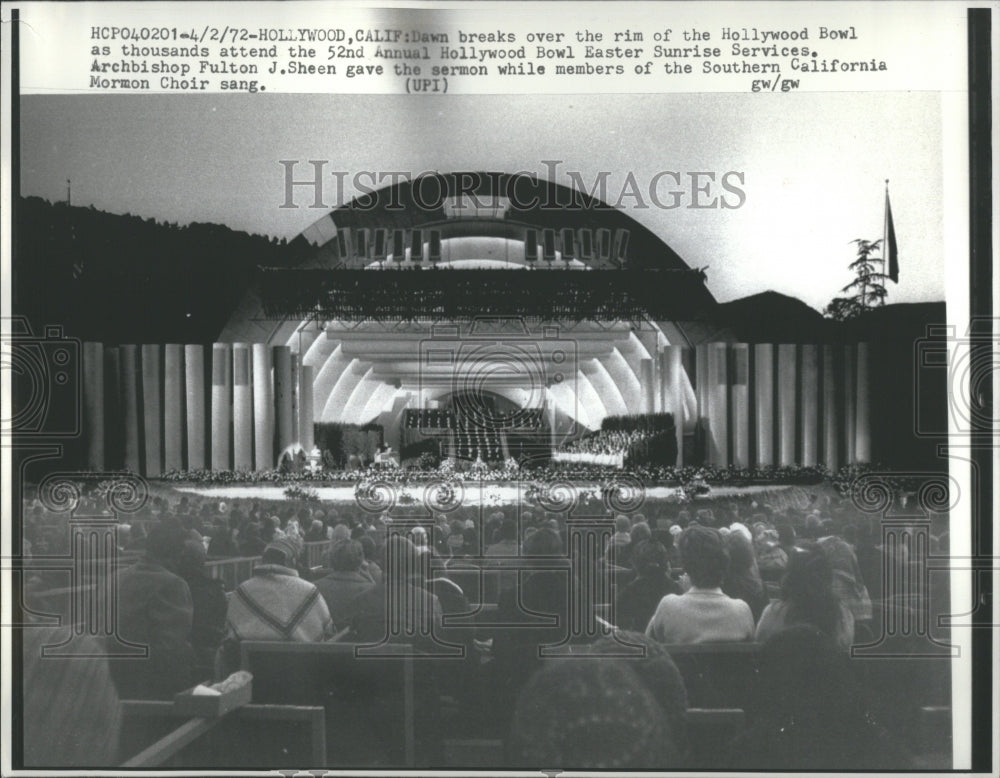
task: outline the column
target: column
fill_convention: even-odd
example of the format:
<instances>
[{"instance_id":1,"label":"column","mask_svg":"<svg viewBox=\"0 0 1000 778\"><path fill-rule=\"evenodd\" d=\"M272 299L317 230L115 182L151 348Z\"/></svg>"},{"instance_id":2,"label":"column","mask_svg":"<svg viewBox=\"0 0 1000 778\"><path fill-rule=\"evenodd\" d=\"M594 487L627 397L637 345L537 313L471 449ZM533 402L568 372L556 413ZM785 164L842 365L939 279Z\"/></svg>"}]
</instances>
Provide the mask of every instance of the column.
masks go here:
<instances>
[{"instance_id":1,"label":"column","mask_svg":"<svg viewBox=\"0 0 1000 778\"><path fill-rule=\"evenodd\" d=\"M640 380L642 384L641 388L645 412L652 413L661 411L663 406L659 405L659 393L654 389L658 384L658 340L659 334L656 330L644 329L636 333L640 342L648 353L651 361L648 387L645 369L640 362Z\"/></svg>"},{"instance_id":2,"label":"column","mask_svg":"<svg viewBox=\"0 0 1000 778\"><path fill-rule=\"evenodd\" d=\"M726 343L713 343L708 346L707 357L707 384L706 388L707 414L709 420L708 433L708 461L712 464L724 467L729 465L728 438L728 352Z\"/></svg>"},{"instance_id":3,"label":"column","mask_svg":"<svg viewBox=\"0 0 1000 778\"><path fill-rule=\"evenodd\" d=\"M654 396L655 392L654 381L654 368L653 359L643 357L640 361L640 385L643 413L651 415L654 411L655 405Z\"/></svg>"},{"instance_id":4,"label":"column","mask_svg":"<svg viewBox=\"0 0 1000 778\"><path fill-rule=\"evenodd\" d=\"M299 388L298 384L299 374L299 355L293 352L290 356L291 391L292 405L292 443L299 442L299 426L298 422L299 416Z\"/></svg>"},{"instance_id":5,"label":"column","mask_svg":"<svg viewBox=\"0 0 1000 778\"><path fill-rule=\"evenodd\" d=\"M86 467L90 470L101 471L106 469L105 430L104 355L103 344L94 342L84 342L82 346L82 389L83 433L86 443Z\"/></svg>"},{"instance_id":6,"label":"column","mask_svg":"<svg viewBox=\"0 0 1000 778\"><path fill-rule=\"evenodd\" d=\"M700 462L707 463L711 462L709 451L710 421L708 417L707 392L708 382L708 344L702 343L695 346L695 383L694 388L697 411L695 429L695 449L700 457Z\"/></svg>"},{"instance_id":7,"label":"column","mask_svg":"<svg viewBox=\"0 0 1000 778\"><path fill-rule=\"evenodd\" d=\"M185 380L186 401L187 457L186 469L191 471L206 469L206 394L204 360L204 348L200 345L185 345L184 350Z\"/></svg>"},{"instance_id":8,"label":"column","mask_svg":"<svg viewBox=\"0 0 1000 778\"><path fill-rule=\"evenodd\" d=\"M842 379L843 394L842 425L844 440L844 459L846 464L853 464L858 462L856 454L856 404L857 398L855 378L857 348L852 345L845 345L843 349L844 359L843 363L844 367Z\"/></svg>"},{"instance_id":9,"label":"column","mask_svg":"<svg viewBox=\"0 0 1000 778\"><path fill-rule=\"evenodd\" d=\"M838 459L839 441L837 418L835 368L835 361L834 346L824 345L822 349L822 398L821 405L823 448L823 464L832 471L836 470L840 464Z\"/></svg>"},{"instance_id":10,"label":"column","mask_svg":"<svg viewBox=\"0 0 1000 778\"><path fill-rule=\"evenodd\" d=\"M184 368L184 348L178 344L169 344L164 347L164 406L163 410L164 428L164 471L183 469L183 439L184 427L183 406L184 394L183 383L185 375Z\"/></svg>"},{"instance_id":11,"label":"column","mask_svg":"<svg viewBox=\"0 0 1000 778\"><path fill-rule=\"evenodd\" d=\"M273 376L274 418L274 454L276 463L284 450L294 442L293 392L290 349L286 346L273 346L272 351Z\"/></svg>"},{"instance_id":12,"label":"column","mask_svg":"<svg viewBox=\"0 0 1000 778\"><path fill-rule=\"evenodd\" d=\"M230 440L232 429L232 368L231 347L227 344L217 343L213 345L212 356L211 432L211 470L228 470L232 468Z\"/></svg>"},{"instance_id":13,"label":"column","mask_svg":"<svg viewBox=\"0 0 1000 778\"><path fill-rule=\"evenodd\" d=\"M664 348L661 356L662 364L661 376L663 377L664 399L663 407L665 411L673 414L676 432L677 448L677 455L676 466L682 466L683 462L684 427L685 418L682 374L683 374L682 354L683 348L678 345L669 345Z\"/></svg>"},{"instance_id":14,"label":"column","mask_svg":"<svg viewBox=\"0 0 1000 778\"><path fill-rule=\"evenodd\" d=\"M741 468L749 467L750 461L749 398L749 345L742 343L732 344L731 360L732 372L730 391L730 399L732 423L731 437L732 441L732 465Z\"/></svg>"},{"instance_id":15,"label":"column","mask_svg":"<svg viewBox=\"0 0 1000 778\"><path fill-rule=\"evenodd\" d=\"M250 369L251 353L248 344L233 344L233 461L235 470L253 470L253 441L254 437L253 420L253 402Z\"/></svg>"},{"instance_id":16,"label":"column","mask_svg":"<svg viewBox=\"0 0 1000 778\"><path fill-rule=\"evenodd\" d=\"M778 410L778 464L783 466L796 464L797 453L796 448L796 387L797 383L796 344L778 344L777 386Z\"/></svg>"},{"instance_id":17,"label":"column","mask_svg":"<svg viewBox=\"0 0 1000 778\"><path fill-rule=\"evenodd\" d=\"M856 382L857 389L856 410L855 454L857 462L871 462L870 395L870 377L869 344L860 342L857 346L857 359Z\"/></svg>"},{"instance_id":18,"label":"column","mask_svg":"<svg viewBox=\"0 0 1000 778\"><path fill-rule=\"evenodd\" d=\"M819 453L819 348L815 345L802 345L801 352L802 359L800 381L801 407L802 411L801 422L801 449L799 465L807 466L817 465Z\"/></svg>"},{"instance_id":19,"label":"column","mask_svg":"<svg viewBox=\"0 0 1000 778\"><path fill-rule=\"evenodd\" d=\"M150 476L160 475L163 471L162 436L162 389L161 345L155 344L148 344L141 347L142 365L142 381L143 427L145 446L145 475Z\"/></svg>"},{"instance_id":20,"label":"column","mask_svg":"<svg viewBox=\"0 0 1000 778\"><path fill-rule=\"evenodd\" d=\"M258 471L273 469L274 465L273 447L274 443L274 406L272 392L270 353L267 345L262 343L254 343L252 350L253 381L254 443L255 467Z\"/></svg>"},{"instance_id":21,"label":"column","mask_svg":"<svg viewBox=\"0 0 1000 778\"><path fill-rule=\"evenodd\" d=\"M139 413L139 355L138 346L129 344L120 346L121 364L121 385L122 411L124 430L124 462L126 470L139 474L143 472L142 466L141 441Z\"/></svg>"},{"instance_id":22,"label":"column","mask_svg":"<svg viewBox=\"0 0 1000 778\"><path fill-rule=\"evenodd\" d=\"M302 364L299 370L299 400L298 404L299 426L298 438L300 443L307 453L311 452L314 447L314 428L313 377L314 367ZM399 451L398 444L394 450Z\"/></svg>"},{"instance_id":23,"label":"column","mask_svg":"<svg viewBox=\"0 0 1000 778\"><path fill-rule=\"evenodd\" d=\"M754 407L755 429L755 463L757 467L771 466L775 463L774 448L774 435L775 431L774 414L774 383L773 378L774 356L774 348L772 344L754 344Z\"/></svg>"},{"instance_id":24,"label":"column","mask_svg":"<svg viewBox=\"0 0 1000 778\"><path fill-rule=\"evenodd\" d=\"M105 467L110 470L124 470L124 413L121 392L121 354L118 346L104 348L105 422Z\"/></svg>"}]
</instances>

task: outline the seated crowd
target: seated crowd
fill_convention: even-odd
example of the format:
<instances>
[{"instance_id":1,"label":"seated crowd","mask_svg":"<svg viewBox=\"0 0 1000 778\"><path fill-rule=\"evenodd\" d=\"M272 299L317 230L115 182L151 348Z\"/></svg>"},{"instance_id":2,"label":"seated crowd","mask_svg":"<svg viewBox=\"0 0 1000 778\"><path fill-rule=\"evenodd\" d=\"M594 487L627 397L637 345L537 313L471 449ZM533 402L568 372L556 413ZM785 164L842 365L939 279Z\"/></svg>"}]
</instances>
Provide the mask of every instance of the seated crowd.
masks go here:
<instances>
[{"instance_id":1,"label":"seated crowd","mask_svg":"<svg viewBox=\"0 0 1000 778\"><path fill-rule=\"evenodd\" d=\"M605 455L627 453L631 446L651 436L653 433L642 430L600 430L577 439L570 441L560 448L563 452L582 453Z\"/></svg>"},{"instance_id":2,"label":"seated crowd","mask_svg":"<svg viewBox=\"0 0 1000 778\"><path fill-rule=\"evenodd\" d=\"M445 645L465 645L469 661L440 684L472 718L486 716L508 738L510 766L578 768L668 768L684 762L686 687L670 655L671 645L754 641L761 644L760 684L767 690L742 736L719 746L717 767L837 768L898 768L907 756L871 716L846 669L850 647L870 622L884 559L872 523L824 497L807 510L777 510L757 503L691 511L674 507L651 523L641 514L618 515L593 574L607 586L602 618L618 629L567 635L576 571L553 564L527 571L510 564L510 559L565 559L570 543L566 516L533 510L454 511L421 523L359 512L342 516L328 506L289 506L273 515L251 500L236 507L206 502L197 509L185 499L175 505L157 503L141 542L144 557L118 574L120 637L150 646L148 661L110 661L110 671L120 699L164 699L199 682L219 678L239 666L239 644L246 640L379 642L389 635L431 655ZM204 572L207 556L260 556L252 576L228 593ZM471 613L486 600L495 604L496 619L465 630L442 621L445 614ZM322 566L310 569L303 556L305 542L328 543ZM548 650L595 658L593 662L551 661ZM617 651L624 645L643 646L644 659L628 659ZM125 538L127 547L137 547L135 528ZM555 625L538 614L562 615ZM483 572L494 572L491 593Z\"/></svg>"}]
</instances>

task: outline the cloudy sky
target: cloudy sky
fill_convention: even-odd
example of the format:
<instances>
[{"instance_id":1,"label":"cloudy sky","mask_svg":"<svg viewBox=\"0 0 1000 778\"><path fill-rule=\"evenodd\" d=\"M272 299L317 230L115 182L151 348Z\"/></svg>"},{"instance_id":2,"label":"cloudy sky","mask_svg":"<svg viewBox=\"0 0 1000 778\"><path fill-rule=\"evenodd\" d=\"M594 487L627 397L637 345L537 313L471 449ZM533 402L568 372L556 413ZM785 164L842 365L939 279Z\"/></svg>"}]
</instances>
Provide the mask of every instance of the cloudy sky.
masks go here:
<instances>
[{"instance_id":1,"label":"cloudy sky","mask_svg":"<svg viewBox=\"0 0 1000 778\"><path fill-rule=\"evenodd\" d=\"M614 203L633 175L645 203L627 196L620 206L673 247L691 266L708 267L709 290L722 302L769 289L796 296L820 310L851 277L846 267L854 255L853 239L883 237L884 181L888 177L900 259L900 284L890 284L889 302L944 300L944 248L942 232L942 110L938 93L462 96L452 97L280 95L130 96L33 96L22 98L22 193L54 200L65 199L67 178L72 180L72 203L175 222L212 221L252 232L292 238L321 215L303 194L298 209L284 209L284 170L278 160L300 160L300 179L310 175L306 160L328 160L327 170L345 172L345 198L356 194L350 182L357 172L493 170L546 172L545 160L560 160L556 181L569 185L572 171L589 185L606 171L608 198ZM660 171L742 173L745 203L737 209L659 208L648 197L648 187ZM660 178L661 202L669 203L670 178ZM338 193L330 177L326 201L334 205Z\"/></svg>"}]
</instances>

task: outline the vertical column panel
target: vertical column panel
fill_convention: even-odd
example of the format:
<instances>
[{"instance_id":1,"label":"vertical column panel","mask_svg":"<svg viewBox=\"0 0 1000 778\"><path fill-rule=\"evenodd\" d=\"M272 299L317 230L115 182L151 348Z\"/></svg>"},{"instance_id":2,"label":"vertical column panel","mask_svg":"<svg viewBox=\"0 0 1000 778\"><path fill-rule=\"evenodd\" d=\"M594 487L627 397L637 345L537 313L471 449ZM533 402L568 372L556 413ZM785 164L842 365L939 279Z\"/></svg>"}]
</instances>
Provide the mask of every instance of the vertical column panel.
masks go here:
<instances>
[{"instance_id":1,"label":"vertical column panel","mask_svg":"<svg viewBox=\"0 0 1000 778\"><path fill-rule=\"evenodd\" d=\"M677 448L677 459L675 464L680 467L683 463L683 455L685 411L682 375L683 371L682 356L682 347L678 345L667 345L661 355L662 367L661 373L664 390L664 402L663 407L665 411L673 414L676 432Z\"/></svg>"},{"instance_id":2,"label":"vertical column panel","mask_svg":"<svg viewBox=\"0 0 1000 778\"><path fill-rule=\"evenodd\" d=\"M291 365L291 352L287 346L273 346L272 351L274 411L274 453L276 462L282 451L294 442L293 391Z\"/></svg>"},{"instance_id":3,"label":"vertical column panel","mask_svg":"<svg viewBox=\"0 0 1000 778\"><path fill-rule=\"evenodd\" d=\"M216 470L228 470L232 468L232 453L230 443L232 428L232 365L231 348L229 344L215 343L212 350L211 434L211 469Z\"/></svg>"},{"instance_id":4,"label":"vertical column panel","mask_svg":"<svg viewBox=\"0 0 1000 778\"><path fill-rule=\"evenodd\" d=\"M842 427L844 440L843 450L846 464L853 464L858 461L856 453L856 402L857 398L855 377L857 349L852 345L844 345L844 354L842 383L843 391Z\"/></svg>"},{"instance_id":5,"label":"vertical column panel","mask_svg":"<svg viewBox=\"0 0 1000 778\"><path fill-rule=\"evenodd\" d=\"M801 413L801 441L800 464L804 466L813 466L817 464L819 455L819 351L817 345L803 345L801 352L802 362L800 379Z\"/></svg>"},{"instance_id":6,"label":"vertical column panel","mask_svg":"<svg viewBox=\"0 0 1000 778\"><path fill-rule=\"evenodd\" d=\"M234 344L232 349L233 357L233 465L235 470L252 470L254 465L253 460L253 442L254 438L253 417L253 403L251 377L251 352L248 344Z\"/></svg>"},{"instance_id":7,"label":"vertical column panel","mask_svg":"<svg viewBox=\"0 0 1000 778\"><path fill-rule=\"evenodd\" d=\"M314 370L312 366L302 364L299 371L299 401L298 405L299 423L299 432L298 436L300 443L307 452L311 452L314 447L314 435L313 374Z\"/></svg>"},{"instance_id":8,"label":"vertical column panel","mask_svg":"<svg viewBox=\"0 0 1000 778\"><path fill-rule=\"evenodd\" d=\"M185 345L184 350L185 384L186 398L187 459L186 468L190 470L200 470L206 468L206 389L204 363L204 348L200 345Z\"/></svg>"},{"instance_id":9,"label":"vertical column panel","mask_svg":"<svg viewBox=\"0 0 1000 778\"><path fill-rule=\"evenodd\" d=\"M83 432L86 443L86 465L88 469L100 471L106 469L105 425L104 358L104 344L93 342L84 342L82 349L82 390Z\"/></svg>"},{"instance_id":10,"label":"vertical column panel","mask_svg":"<svg viewBox=\"0 0 1000 778\"><path fill-rule=\"evenodd\" d=\"M643 413L650 414L654 412L655 403L654 402L654 370L653 359L649 358L641 358L640 363L640 385Z\"/></svg>"},{"instance_id":11,"label":"vertical column panel","mask_svg":"<svg viewBox=\"0 0 1000 778\"><path fill-rule=\"evenodd\" d=\"M254 343L252 350L254 433L254 445L255 467L258 471L268 470L274 468L274 408L272 388L270 353L268 346L262 343Z\"/></svg>"},{"instance_id":12,"label":"vertical column panel","mask_svg":"<svg viewBox=\"0 0 1000 778\"><path fill-rule=\"evenodd\" d=\"M707 398L710 436L709 453L709 462L725 468L729 463L728 428L728 349L726 343L711 343L708 352L708 377Z\"/></svg>"},{"instance_id":13,"label":"vertical column panel","mask_svg":"<svg viewBox=\"0 0 1000 778\"><path fill-rule=\"evenodd\" d=\"M730 380L730 399L732 423L731 435L732 447L732 464L737 467L744 468L750 465L749 395L749 344L738 343L732 345L732 374Z\"/></svg>"},{"instance_id":14,"label":"vertical column panel","mask_svg":"<svg viewBox=\"0 0 1000 778\"><path fill-rule=\"evenodd\" d=\"M105 421L105 465L110 470L124 469L124 413L121 392L121 354L118 346L104 348Z\"/></svg>"},{"instance_id":15,"label":"vertical column panel","mask_svg":"<svg viewBox=\"0 0 1000 778\"><path fill-rule=\"evenodd\" d=\"M869 344L860 342L857 346L856 391L856 414L855 451L856 461L866 463L871 461L870 376L870 365Z\"/></svg>"},{"instance_id":16,"label":"vertical column panel","mask_svg":"<svg viewBox=\"0 0 1000 778\"><path fill-rule=\"evenodd\" d=\"M137 345L121 345L121 392L124 427L124 463L127 470L140 474L144 472L142 466L139 385L139 350Z\"/></svg>"},{"instance_id":17,"label":"vertical column panel","mask_svg":"<svg viewBox=\"0 0 1000 778\"><path fill-rule=\"evenodd\" d=\"M754 344L754 407L755 429L755 451L756 467L772 466L775 462L774 445L775 426L774 411L774 383L773 379L774 361L774 348L772 344Z\"/></svg>"},{"instance_id":18,"label":"vertical column panel","mask_svg":"<svg viewBox=\"0 0 1000 778\"><path fill-rule=\"evenodd\" d=\"M162 436L162 387L161 346L157 344L149 344L141 346L142 376L142 407L145 460L145 474L150 477L163 473Z\"/></svg>"},{"instance_id":19,"label":"vertical column panel","mask_svg":"<svg viewBox=\"0 0 1000 778\"><path fill-rule=\"evenodd\" d=\"M169 344L164 347L164 406L163 410L164 430L164 467L166 471L183 469L183 429L184 425L183 410L184 353L182 345L176 344Z\"/></svg>"},{"instance_id":20,"label":"vertical column panel","mask_svg":"<svg viewBox=\"0 0 1000 778\"><path fill-rule=\"evenodd\" d=\"M778 344L777 384L778 412L778 464L782 466L795 465L797 456L796 443L796 391L797 379L796 348L795 344Z\"/></svg>"},{"instance_id":21,"label":"vertical column panel","mask_svg":"<svg viewBox=\"0 0 1000 778\"><path fill-rule=\"evenodd\" d=\"M299 355L293 352L290 356L291 389L292 407L292 443L298 442L298 436L299 428L298 423L299 413L298 409L299 403Z\"/></svg>"},{"instance_id":22,"label":"vertical column panel","mask_svg":"<svg viewBox=\"0 0 1000 778\"><path fill-rule=\"evenodd\" d=\"M701 462L709 462L710 440L710 421L708 417L707 397L708 377L708 344L702 343L695 346L694 363L696 417L695 422L695 449L700 457Z\"/></svg>"},{"instance_id":23,"label":"vertical column panel","mask_svg":"<svg viewBox=\"0 0 1000 778\"><path fill-rule=\"evenodd\" d=\"M839 438L838 434L836 386L834 370L835 362L834 346L824 345L822 349L822 395L821 408L823 447L823 463L829 470L834 471L839 467L838 451L839 447Z\"/></svg>"}]
</instances>

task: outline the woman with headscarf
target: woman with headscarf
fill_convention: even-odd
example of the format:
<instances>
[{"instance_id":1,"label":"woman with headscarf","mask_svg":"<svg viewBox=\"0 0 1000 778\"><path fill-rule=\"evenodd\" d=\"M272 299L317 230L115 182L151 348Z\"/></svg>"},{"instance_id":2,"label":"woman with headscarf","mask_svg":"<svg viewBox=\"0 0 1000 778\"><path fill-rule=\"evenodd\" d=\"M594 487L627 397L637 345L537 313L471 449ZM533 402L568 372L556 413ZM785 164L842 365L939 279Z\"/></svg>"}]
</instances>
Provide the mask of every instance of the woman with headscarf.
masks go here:
<instances>
[{"instance_id":1,"label":"woman with headscarf","mask_svg":"<svg viewBox=\"0 0 1000 778\"><path fill-rule=\"evenodd\" d=\"M818 545L826 555L833 572L833 591L851 612L855 620L863 621L872 619L872 609L870 597L864 582L857 559L851 547L847 542L836 536L828 536L818 540Z\"/></svg>"},{"instance_id":2,"label":"woman with headscarf","mask_svg":"<svg viewBox=\"0 0 1000 778\"><path fill-rule=\"evenodd\" d=\"M743 525L732 525L743 529L732 530L725 538L726 547L729 552L730 562L727 574L722 586L722 591L731 598L743 600L749 605L755 622L759 620L763 611L768 604L769 599L763 585L752 546L748 537L748 532Z\"/></svg>"},{"instance_id":3,"label":"woman with headscarf","mask_svg":"<svg viewBox=\"0 0 1000 778\"><path fill-rule=\"evenodd\" d=\"M782 583L782 598L766 607L756 628L755 639L760 643L794 624L806 623L819 630L843 651L849 650L854 640L854 618L849 610L838 598L833 589L833 573L826 555L818 547L792 557Z\"/></svg>"}]
</instances>

